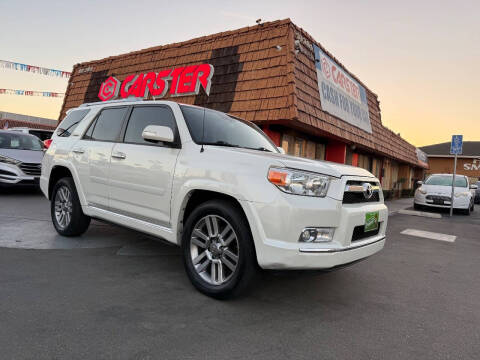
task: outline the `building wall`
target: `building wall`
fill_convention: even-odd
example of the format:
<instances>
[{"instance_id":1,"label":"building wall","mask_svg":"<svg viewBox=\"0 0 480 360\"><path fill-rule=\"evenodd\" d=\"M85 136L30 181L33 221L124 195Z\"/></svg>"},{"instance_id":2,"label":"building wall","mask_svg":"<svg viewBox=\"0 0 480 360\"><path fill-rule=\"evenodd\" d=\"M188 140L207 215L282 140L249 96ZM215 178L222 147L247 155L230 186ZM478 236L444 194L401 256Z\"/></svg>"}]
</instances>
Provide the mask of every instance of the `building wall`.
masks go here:
<instances>
[{"instance_id":1,"label":"building wall","mask_svg":"<svg viewBox=\"0 0 480 360\"><path fill-rule=\"evenodd\" d=\"M471 178L477 179L480 178L480 157L478 158L457 158L457 174L465 175ZM427 170L427 174L440 173L453 173L454 162L454 158L448 157L429 157L429 164L430 168Z\"/></svg>"}]
</instances>

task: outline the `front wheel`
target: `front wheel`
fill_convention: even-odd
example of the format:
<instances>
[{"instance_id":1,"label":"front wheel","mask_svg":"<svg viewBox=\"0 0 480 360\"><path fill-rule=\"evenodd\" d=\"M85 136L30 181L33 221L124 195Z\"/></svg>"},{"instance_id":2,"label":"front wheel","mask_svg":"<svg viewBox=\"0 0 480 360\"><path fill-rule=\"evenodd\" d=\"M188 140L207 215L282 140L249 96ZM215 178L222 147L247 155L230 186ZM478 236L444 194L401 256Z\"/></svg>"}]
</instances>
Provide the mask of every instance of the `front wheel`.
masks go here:
<instances>
[{"instance_id":1,"label":"front wheel","mask_svg":"<svg viewBox=\"0 0 480 360\"><path fill-rule=\"evenodd\" d=\"M221 200L213 200L202 204L194 210L188 218L185 225L182 242L182 246L184 263L187 274L192 283L198 290L207 295L216 298L223 299L237 295L245 290L252 282L257 270L253 241L247 221L241 210L229 202Z\"/></svg>"},{"instance_id":2,"label":"front wheel","mask_svg":"<svg viewBox=\"0 0 480 360\"><path fill-rule=\"evenodd\" d=\"M51 216L54 227L59 234L65 236L78 236L84 233L88 229L90 222L90 218L83 213L73 179L68 177L59 180L54 186L51 199Z\"/></svg>"}]
</instances>

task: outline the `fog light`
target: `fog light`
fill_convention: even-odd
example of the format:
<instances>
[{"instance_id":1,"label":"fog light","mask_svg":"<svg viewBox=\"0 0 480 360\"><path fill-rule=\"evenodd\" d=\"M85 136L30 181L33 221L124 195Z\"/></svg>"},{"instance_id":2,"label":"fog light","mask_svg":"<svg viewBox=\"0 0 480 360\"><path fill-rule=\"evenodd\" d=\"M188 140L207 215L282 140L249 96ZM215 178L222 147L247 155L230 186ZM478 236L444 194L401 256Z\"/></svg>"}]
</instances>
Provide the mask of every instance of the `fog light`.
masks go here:
<instances>
[{"instance_id":1,"label":"fog light","mask_svg":"<svg viewBox=\"0 0 480 360\"><path fill-rule=\"evenodd\" d=\"M307 228L303 230L300 236L299 241L302 242L329 242L333 240L334 232L335 228L317 228L311 227L313 228Z\"/></svg>"},{"instance_id":2,"label":"fog light","mask_svg":"<svg viewBox=\"0 0 480 360\"><path fill-rule=\"evenodd\" d=\"M301 237L302 235L302 241L307 242L311 241L311 237L310 230L307 229L303 231Z\"/></svg>"}]
</instances>

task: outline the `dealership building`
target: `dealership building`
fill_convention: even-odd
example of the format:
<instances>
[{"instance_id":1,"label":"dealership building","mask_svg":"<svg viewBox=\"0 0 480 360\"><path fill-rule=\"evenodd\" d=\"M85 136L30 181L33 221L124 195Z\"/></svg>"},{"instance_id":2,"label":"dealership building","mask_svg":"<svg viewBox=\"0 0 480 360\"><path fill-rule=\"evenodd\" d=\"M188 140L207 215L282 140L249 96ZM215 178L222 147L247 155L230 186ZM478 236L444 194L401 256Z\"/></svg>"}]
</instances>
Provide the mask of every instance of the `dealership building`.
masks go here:
<instances>
[{"instance_id":1,"label":"dealership building","mask_svg":"<svg viewBox=\"0 0 480 360\"><path fill-rule=\"evenodd\" d=\"M427 154L429 161L429 168L426 174L441 173L453 173L454 163L454 155L450 154L451 142L446 142L444 143L436 144L422 147L421 150ZM465 141L463 144L462 154L457 156L457 162L456 173L459 174L468 176L473 181L480 180L480 141Z\"/></svg>"},{"instance_id":2,"label":"dealership building","mask_svg":"<svg viewBox=\"0 0 480 360\"><path fill-rule=\"evenodd\" d=\"M418 157L416 148L382 124L378 96L305 31L286 19L206 36L182 42L150 48L75 65L67 88L60 119L65 116L66 111L83 103L109 99L114 95L124 97L134 95L149 98L161 98L216 109L256 123L278 146L282 146L288 154L314 159L325 160L357 166L367 169L380 178L384 189L409 192L416 180L422 179L427 163Z\"/></svg>"}]
</instances>

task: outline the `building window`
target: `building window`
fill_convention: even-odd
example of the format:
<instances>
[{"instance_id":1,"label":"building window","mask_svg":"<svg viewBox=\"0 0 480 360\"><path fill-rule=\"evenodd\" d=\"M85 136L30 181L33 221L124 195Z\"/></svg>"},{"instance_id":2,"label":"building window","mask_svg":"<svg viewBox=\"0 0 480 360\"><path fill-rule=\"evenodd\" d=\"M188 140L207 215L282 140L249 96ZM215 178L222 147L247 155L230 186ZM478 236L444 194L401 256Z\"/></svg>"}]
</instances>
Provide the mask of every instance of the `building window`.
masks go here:
<instances>
[{"instance_id":1,"label":"building window","mask_svg":"<svg viewBox=\"0 0 480 360\"><path fill-rule=\"evenodd\" d=\"M318 143L314 141L308 140L304 138L293 136L294 135L283 134L281 141L281 146L284 150L286 154L318 160L325 160L326 146L322 143Z\"/></svg>"},{"instance_id":2,"label":"building window","mask_svg":"<svg viewBox=\"0 0 480 360\"><path fill-rule=\"evenodd\" d=\"M305 156L310 159L315 159L315 153L316 149L315 145L316 145L314 142L310 141L306 141L306 151Z\"/></svg>"},{"instance_id":3,"label":"building window","mask_svg":"<svg viewBox=\"0 0 480 360\"><path fill-rule=\"evenodd\" d=\"M315 155L315 159L318 160L325 160L325 144L321 144L317 143L316 146Z\"/></svg>"},{"instance_id":4,"label":"building window","mask_svg":"<svg viewBox=\"0 0 480 360\"><path fill-rule=\"evenodd\" d=\"M296 156L303 157L305 156L304 147L304 140L299 138L295 138L294 149L294 155Z\"/></svg>"},{"instance_id":5,"label":"building window","mask_svg":"<svg viewBox=\"0 0 480 360\"><path fill-rule=\"evenodd\" d=\"M284 150L286 154L292 155L294 154L293 145L293 138L291 135L287 135L285 133L282 137L282 147Z\"/></svg>"}]
</instances>

